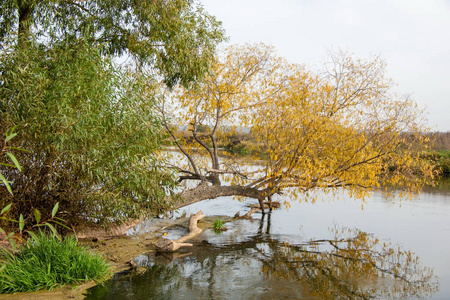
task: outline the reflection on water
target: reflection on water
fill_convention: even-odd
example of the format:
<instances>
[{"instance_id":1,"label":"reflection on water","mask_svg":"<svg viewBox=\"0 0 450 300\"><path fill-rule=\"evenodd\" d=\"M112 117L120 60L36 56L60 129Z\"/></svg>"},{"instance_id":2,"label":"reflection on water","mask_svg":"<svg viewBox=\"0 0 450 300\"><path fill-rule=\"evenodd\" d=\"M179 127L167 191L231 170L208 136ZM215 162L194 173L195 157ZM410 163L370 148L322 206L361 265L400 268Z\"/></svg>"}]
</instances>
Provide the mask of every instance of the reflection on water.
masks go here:
<instances>
[{"instance_id":1,"label":"reflection on water","mask_svg":"<svg viewBox=\"0 0 450 300\"><path fill-rule=\"evenodd\" d=\"M151 269L143 274L121 274L104 285L92 288L86 299L340 299L390 299L397 298L416 299L430 296L433 300L450 299L450 263L448 255L450 229L450 180L446 179L439 187L425 189L421 195L412 201L390 202L385 200L380 193L375 193L364 205L361 211L361 202L345 198L330 202L324 195L323 200L314 204L293 202L289 212L282 208L267 216L255 215L256 220L239 220L226 224L229 230L218 234L208 230L196 238L194 248L183 250L189 252L151 256L141 256L135 259L138 264L147 266ZM226 197L197 203L176 214L195 213L201 208L206 215L222 214L233 216L238 210L243 214L249 201L244 203ZM366 234L356 230L339 229L335 224L349 228L356 228L373 234ZM424 263L419 262L409 249L416 253ZM438 292L434 293L438 288L436 276L442 284ZM313 244L310 239L321 239ZM331 235L329 228L335 231Z\"/></svg>"},{"instance_id":2,"label":"reflection on water","mask_svg":"<svg viewBox=\"0 0 450 300\"><path fill-rule=\"evenodd\" d=\"M437 194L437 195L446 196L450 196L450 178L448 177L447 177L439 180L437 185L433 187L429 186L424 187L423 191L426 193Z\"/></svg>"},{"instance_id":3,"label":"reflection on water","mask_svg":"<svg viewBox=\"0 0 450 300\"><path fill-rule=\"evenodd\" d=\"M356 230L332 228L332 239L311 240L293 244L286 243L286 238L274 237L271 233L271 216L269 215L258 220L241 220L228 224L229 231L218 234L208 230L198 238L191 252L181 253L140 256L135 260L137 264L149 267L148 271L143 274L118 275L104 285L91 288L86 299L373 299L388 299L418 297L427 297L438 289L437 279L430 268L424 267L413 253L379 240L375 236Z\"/></svg>"}]
</instances>

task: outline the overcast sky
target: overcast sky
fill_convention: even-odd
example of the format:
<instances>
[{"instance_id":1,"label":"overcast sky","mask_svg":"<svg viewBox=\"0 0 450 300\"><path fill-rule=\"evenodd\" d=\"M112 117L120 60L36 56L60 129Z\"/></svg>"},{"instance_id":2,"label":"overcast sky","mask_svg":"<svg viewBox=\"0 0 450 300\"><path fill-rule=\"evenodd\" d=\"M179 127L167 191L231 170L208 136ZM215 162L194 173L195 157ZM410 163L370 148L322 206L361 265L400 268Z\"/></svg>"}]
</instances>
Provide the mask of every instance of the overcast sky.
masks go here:
<instances>
[{"instance_id":1,"label":"overcast sky","mask_svg":"<svg viewBox=\"0 0 450 300\"><path fill-rule=\"evenodd\" d=\"M319 66L325 58L328 49L351 51L361 58L379 54L387 63L388 76L398 83L397 92L401 94L409 94L428 114L429 123L434 130L450 131L450 0L276 0L201 0L206 10L222 22L231 43L261 42L275 46L279 54L293 62L310 66Z\"/></svg>"}]
</instances>

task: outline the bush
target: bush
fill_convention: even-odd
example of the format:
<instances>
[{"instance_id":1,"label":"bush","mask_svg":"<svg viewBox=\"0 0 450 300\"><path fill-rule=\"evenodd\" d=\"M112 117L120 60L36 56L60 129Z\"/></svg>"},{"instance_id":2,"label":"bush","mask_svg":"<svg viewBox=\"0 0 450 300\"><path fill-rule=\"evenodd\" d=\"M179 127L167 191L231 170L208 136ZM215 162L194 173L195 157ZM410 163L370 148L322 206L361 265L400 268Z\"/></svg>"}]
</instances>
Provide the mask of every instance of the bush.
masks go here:
<instances>
[{"instance_id":1,"label":"bush","mask_svg":"<svg viewBox=\"0 0 450 300\"><path fill-rule=\"evenodd\" d=\"M449 177L450 175L450 151L446 150L433 150L435 151L430 151L424 154L422 158L431 161L441 172L441 176L445 177Z\"/></svg>"},{"instance_id":2,"label":"bush","mask_svg":"<svg viewBox=\"0 0 450 300\"><path fill-rule=\"evenodd\" d=\"M114 64L112 60L103 56L100 49L81 43L71 45L59 45L46 49L35 46L19 51L12 50L0 52L0 137L8 129L18 125L16 132L20 132L8 146L25 150L14 154L22 167L22 171L6 165L0 165L0 173L11 182L10 190L0 189L0 208L11 202L15 204L10 213L10 218L17 219L22 214L28 227L35 208L42 212L42 218L48 218L54 204L60 203L61 216L68 221L68 225L78 225L87 222L98 222L104 224L153 215L166 211L169 206L166 195L175 183L171 175L165 171L157 156L163 136L159 117L155 114L157 84L143 74Z\"/></svg>"},{"instance_id":3,"label":"bush","mask_svg":"<svg viewBox=\"0 0 450 300\"><path fill-rule=\"evenodd\" d=\"M22 247L17 255L11 253L3 250L3 259L1 260L0 275L0 293L29 292L44 289L51 289L68 284L76 284L84 281L105 279L108 274L108 265L101 256L90 253L84 248L78 245L77 241L72 237L68 237L60 241L57 237L39 233L35 239L30 239L29 242Z\"/></svg>"}]
</instances>

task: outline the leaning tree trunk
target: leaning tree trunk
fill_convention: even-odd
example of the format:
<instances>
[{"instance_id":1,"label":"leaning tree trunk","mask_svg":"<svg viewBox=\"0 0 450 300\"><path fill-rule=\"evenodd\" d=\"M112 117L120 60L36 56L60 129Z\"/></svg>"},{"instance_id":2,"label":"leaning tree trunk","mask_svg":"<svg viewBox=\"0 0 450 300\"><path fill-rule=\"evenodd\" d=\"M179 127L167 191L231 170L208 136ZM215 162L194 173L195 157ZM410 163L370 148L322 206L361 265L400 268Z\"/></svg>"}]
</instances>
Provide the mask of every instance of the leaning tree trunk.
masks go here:
<instances>
[{"instance_id":1,"label":"leaning tree trunk","mask_svg":"<svg viewBox=\"0 0 450 300\"><path fill-rule=\"evenodd\" d=\"M259 189L243 186L231 186L211 185L213 186L205 185L200 185L195 188L187 190L178 195L180 200L175 204L175 208L179 208L198 202L209 199L214 199L219 197L228 196L241 196L256 199L258 200L260 207L262 213L265 214L265 209L263 208L267 205L271 212L273 208L272 205L271 196L274 192L269 189L259 190ZM264 202L267 197L268 201Z\"/></svg>"},{"instance_id":2,"label":"leaning tree trunk","mask_svg":"<svg viewBox=\"0 0 450 300\"><path fill-rule=\"evenodd\" d=\"M209 199L212 199L224 196L242 196L257 199L264 199L264 195L265 191L257 190L259 189L250 188L242 186L215 186L199 185L198 187L191 189L185 191L179 194L180 200L175 206L178 208L182 207L198 202Z\"/></svg>"}]
</instances>

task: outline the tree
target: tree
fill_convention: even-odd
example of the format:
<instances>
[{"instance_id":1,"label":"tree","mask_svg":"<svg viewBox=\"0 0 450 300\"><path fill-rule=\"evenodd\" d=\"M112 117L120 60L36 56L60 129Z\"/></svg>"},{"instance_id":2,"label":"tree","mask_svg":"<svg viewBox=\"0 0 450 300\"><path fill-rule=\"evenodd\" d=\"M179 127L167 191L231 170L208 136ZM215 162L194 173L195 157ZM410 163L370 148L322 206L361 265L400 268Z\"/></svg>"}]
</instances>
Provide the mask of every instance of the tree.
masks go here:
<instances>
[{"instance_id":1,"label":"tree","mask_svg":"<svg viewBox=\"0 0 450 300\"><path fill-rule=\"evenodd\" d=\"M179 82L186 85L202 78L207 70L215 52L215 45L223 40L223 32L218 21L203 11L202 7L191 0L161 0L129 1L114 0L110 1L92 0L4 0L0 5L0 42L3 48L5 43L10 43L11 38L19 45L27 41L33 40L48 46L63 41L67 44L77 43L82 36L88 44L100 46L103 54L118 56L128 54L137 59L140 64L156 67L170 87Z\"/></svg>"},{"instance_id":2,"label":"tree","mask_svg":"<svg viewBox=\"0 0 450 300\"><path fill-rule=\"evenodd\" d=\"M177 147L186 158L187 164L173 166L180 174L179 180L195 180L200 183L194 188L184 190L181 194L181 205L222 196L242 196L258 199L261 205L266 197L271 204L271 197L276 194L291 193L295 200L299 195L308 200L310 190L335 191L339 188L347 190L352 196L363 198L375 187L397 187L407 193L418 191L424 183L430 182L436 173L433 166L426 161L418 159L428 140L421 134L426 128L422 123L421 112L410 99L400 98L391 92L393 82L385 76L385 63L377 57L370 60L353 59L347 53L330 53L330 61L322 72L314 73L275 56L273 48L263 45L230 46L218 59L213 70L202 84L196 90L180 88L160 105L165 124ZM249 169L242 161L220 157L218 144L235 128L249 127L261 148L265 159ZM178 135L170 124L191 124L187 132ZM197 125L203 125L209 130L199 133Z\"/></svg>"},{"instance_id":3,"label":"tree","mask_svg":"<svg viewBox=\"0 0 450 300\"><path fill-rule=\"evenodd\" d=\"M28 151L15 155L23 168L22 172L1 166L0 173L10 180L13 196L2 189L0 193L0 207L12 201L11 218L18 217L23 211L25 222L32 222L32 216L24 213L38 208L46 219L59 201L61 215L72 225L84 222L108 223L158 213L170 207L166 195L174 186L171 174L162 168L155 154L162 141L161 120L155 114L155 91L161 80L169 86L179 83L186 86L193 84L205 74L213 56L215 45L224 38L218 22L192 1L83 1L7 0L0 3L0 134L16 125L18 134L11 145ZM135 58L130 66L120 66L113 60L120 55L127 55Z\"/></svg>"}]
</instances>

